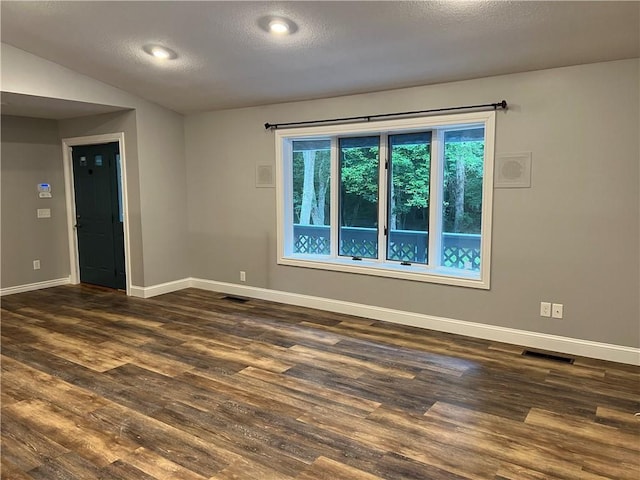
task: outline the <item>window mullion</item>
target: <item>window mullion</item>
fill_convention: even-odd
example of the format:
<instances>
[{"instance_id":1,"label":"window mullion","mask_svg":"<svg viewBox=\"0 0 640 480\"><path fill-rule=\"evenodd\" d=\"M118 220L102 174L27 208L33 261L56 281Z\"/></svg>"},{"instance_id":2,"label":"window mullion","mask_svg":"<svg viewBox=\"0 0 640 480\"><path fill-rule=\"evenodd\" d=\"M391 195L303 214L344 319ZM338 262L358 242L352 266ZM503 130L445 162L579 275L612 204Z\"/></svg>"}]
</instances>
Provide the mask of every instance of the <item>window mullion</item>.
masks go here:
<instances>
[{"instance_id":1,"label":"window mullion","mask_svg":"<svg viewBox=\"0 0 640 480\"><path fill-rule=\"evenodd\" d=\"M442 255L442 210L443 188L444 152L444 134L442 130L435 130L432 135L431 156L431 164L429 197L429 223L428 246L428 267L434 267L440 266Z\"/></svg>"},{"instance_id":2,"label":"window mullion","mask_svg":"<svg viewBox=\"0 0 640 480\"><path fill-rule=\"evenodd\" d=\"M336 136L331 137L330 166L330 189L331 193L330 208L330 254L332 258L337 258L339 254L338 241L339 217L339 201L340 197L339 184L339 162L338 141Z\"/></svg>"},{"instance_id":3,"label":"window mullion","mask_svg":"<svg viewBox=\"0 0 640 480\"><path fill-rule=\"evenodd\" d=\"M388 202L387 189L387 184L389 159L388 146L388 138L387 134L380 134L379 161L379 177L378 200L378 262L385 262L387 259L388 218L387 209Z\"/></svg>"}]
</instances>

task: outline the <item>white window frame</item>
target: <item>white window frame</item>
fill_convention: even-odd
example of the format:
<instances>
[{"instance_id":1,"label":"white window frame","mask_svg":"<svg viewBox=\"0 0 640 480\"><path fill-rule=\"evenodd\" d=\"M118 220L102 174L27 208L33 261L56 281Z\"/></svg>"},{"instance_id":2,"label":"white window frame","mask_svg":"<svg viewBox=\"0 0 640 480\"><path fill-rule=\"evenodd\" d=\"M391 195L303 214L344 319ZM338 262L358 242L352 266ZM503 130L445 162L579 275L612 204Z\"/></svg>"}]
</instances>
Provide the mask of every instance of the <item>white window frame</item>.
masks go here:
<instances>
[{"instance_id":1,"label":"white window frame","mask_svg":"<svg viewBox=\"0 0 640 480\"><path fill-rule=\"evenodd\" d=\"M485 111L426 117L417 117L371 122L283 129L275 130L276 156L277 233L277 264L282 265L328 270L482 289L490 289L491 242L493 199L493 181L496 111ZM337 255L338 197L337 147L335 137L361 135L382 135L433 130L431 159L432 165L430 181L430 232L439 232L442 214L441 186L443 171L443 154L437 149L442 147L442 129L483 125L485 133L481 229L481 264L479 273L440 266L417 264L403 266L396 262L385 260L386 239L383 235L384 225L379 228L379 258L375 260L355 260ZM292 245L293 226L292 191L292 141L317 138L331 136L331 207L330 211L331 233L331 251L335 255L312 255L287 252L287 247ZM380 151L380 167L379 216L386 224L386 181L382 181L386 173L384 166L386 151ZM440 235L429 234L429 252L439 252Z\"/></svg>"}]
</instances>

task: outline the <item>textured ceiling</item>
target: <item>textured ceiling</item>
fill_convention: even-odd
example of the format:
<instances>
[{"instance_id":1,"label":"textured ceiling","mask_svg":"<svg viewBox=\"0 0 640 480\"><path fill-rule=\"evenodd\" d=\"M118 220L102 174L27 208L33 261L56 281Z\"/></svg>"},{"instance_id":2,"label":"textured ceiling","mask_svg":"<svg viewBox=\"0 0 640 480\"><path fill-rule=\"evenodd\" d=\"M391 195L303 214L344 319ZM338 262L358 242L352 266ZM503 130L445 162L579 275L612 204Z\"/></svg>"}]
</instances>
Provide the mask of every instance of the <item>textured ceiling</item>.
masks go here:
<instances>
[{"instance_id":1,"label":"textured ceiling","mask_svg":"<svg viewBox=\"0 0 640 480\"><path fill-rule=\"evenodd\" d=\"M183 113L310 99L436 83L547 68L640 56L640 2L508 2L504 1L340 2L24 2L2 1L1 6L1 41ZM300 29L290 37L273 37L259 28L258 20L265 15L283 15L295 21ZM143 53L142 46L151 43L164 44L179 53L177 60L161 63Z\"/></svg>"}]
</instances>

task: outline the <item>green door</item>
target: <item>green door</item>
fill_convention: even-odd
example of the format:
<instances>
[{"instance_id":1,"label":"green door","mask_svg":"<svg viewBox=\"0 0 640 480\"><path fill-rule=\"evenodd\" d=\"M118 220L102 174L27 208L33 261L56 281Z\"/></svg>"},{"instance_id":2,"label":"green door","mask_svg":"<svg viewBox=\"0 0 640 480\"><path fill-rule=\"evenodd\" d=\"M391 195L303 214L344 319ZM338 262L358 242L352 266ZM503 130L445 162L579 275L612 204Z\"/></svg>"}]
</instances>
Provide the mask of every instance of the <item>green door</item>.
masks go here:
<instances>
[{"instance_id":1,"label":"green door","mask_svg":"<svg viewBox=\"0 0 640 480\"><path fill-rule=\"evenodd\" d=\"M124 245L123 212L121 198L121 179L119 144L115 142L106 144L72 147L74 183L76 211L76 229L78 245L80 276L80 282L120 289L126 289Z\"/></svg>"}]
</instances>

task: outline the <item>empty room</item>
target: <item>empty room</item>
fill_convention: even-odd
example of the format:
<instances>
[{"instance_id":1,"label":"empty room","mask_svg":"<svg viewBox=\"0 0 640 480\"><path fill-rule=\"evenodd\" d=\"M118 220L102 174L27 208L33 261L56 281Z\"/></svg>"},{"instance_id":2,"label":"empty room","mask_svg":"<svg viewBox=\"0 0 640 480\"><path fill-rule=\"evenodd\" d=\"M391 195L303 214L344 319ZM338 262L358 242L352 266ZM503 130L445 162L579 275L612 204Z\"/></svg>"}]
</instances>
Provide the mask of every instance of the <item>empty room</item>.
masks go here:
<instances>
[{"instance_id":1,"label":"empty room","mask_svg":"<svg viewBox=\"0 0 640 480\"><path fill-rule=\"evenodd\" d=\"M4 1L0 4L1 176L0 280L1 350L1 478L9 480L542 480L638 480L640 476L640 1L436 1Z\"/></svg>"}]
</instances>

